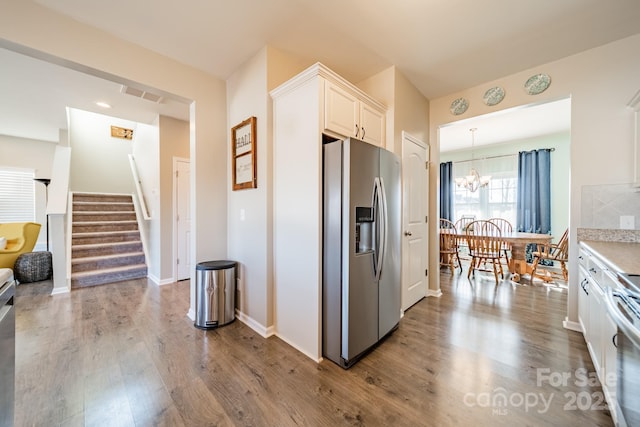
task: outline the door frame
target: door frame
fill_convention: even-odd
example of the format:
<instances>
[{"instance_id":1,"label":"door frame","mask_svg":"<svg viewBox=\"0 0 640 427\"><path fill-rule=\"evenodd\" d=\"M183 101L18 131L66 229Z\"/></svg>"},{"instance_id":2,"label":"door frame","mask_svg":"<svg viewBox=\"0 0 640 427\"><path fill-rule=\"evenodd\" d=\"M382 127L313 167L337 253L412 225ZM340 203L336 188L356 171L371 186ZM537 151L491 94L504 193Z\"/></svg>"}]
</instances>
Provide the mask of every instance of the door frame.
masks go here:
<instances>
[{"instance_id":1,"label":"door frame","mask_svg":"<svg viewBox=\"0 0 640 427\"><path fill-rule=\"evenodd\" d=\"M190 158L178 157L174 156L172 166L172 281L176 282L178 279L177 260L178 256L178 228L175 220L178 214L177 191L177 170L178 172L177 163L180 162L191 164Z\"/></svg>"},{"instance_id":2,"label":"door frame","mask_svg":"<svg viewBox=\"0 0 640 427\"><path fill-rule=\"evenodd\" d=\"M422 141L405 131L402 131L401 154L404 161L405 148L405 144L410 143L415 144L424 149L427 164L426 169L427 182L426 185L427 194L424 195L425 199L425 214L427 217L425 224L426 229L424 239L423 264L428 272L429 264L429 223L428 219L429 211L429 186L430 172L429 168L430 162L430 147L428 143ZM402 231L407 230L408 225L406 221L405 203L404 196L406 193L405 189L406 183L404 179L404 173L403 171L402 191L403 197L402 206L403 210L402 221ZM405 285L405 266L404 257L408 255L404 253L405 244L403 239L402 247L404 251L402 255L403 259L401 269L402 273L401 278L401 287L404 293ZM426 287L424 297L430 296L429 276L425 275L425 281ZM404 315L405 310L403 307L402 311ZM402 300L404 304L404 298Z\"/></svg>"}]
</instances>

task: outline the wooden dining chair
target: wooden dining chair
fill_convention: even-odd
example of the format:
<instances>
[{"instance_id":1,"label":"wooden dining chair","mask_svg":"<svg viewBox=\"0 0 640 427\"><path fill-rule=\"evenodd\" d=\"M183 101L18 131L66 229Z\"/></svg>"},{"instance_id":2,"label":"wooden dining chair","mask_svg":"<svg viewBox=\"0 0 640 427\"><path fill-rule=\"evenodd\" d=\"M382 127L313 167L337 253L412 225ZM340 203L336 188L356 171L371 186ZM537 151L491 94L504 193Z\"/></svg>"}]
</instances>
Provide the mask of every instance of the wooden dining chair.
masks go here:
<instances>
[{"instance_id":1,"label":"wooden dining chair","mask_svg":"<svg viewBox=\"0 0 640 427\"><path fill-rule=\"evenodd\" d=\"M566 262L568 262L568 246L569 242L568 233L568 228L563 234L556 244L538 244L538 249L532 253L533 259L531 278L537 277L540 278L546 282L550 282L559 277L560 275L552 269L548 269L539 262L545 260L556 262L560 264L561 270L561 275L565 282L568 281L568 272L566 266ZM545 271L544 274L538 273L537 269L542 267Z\"/></svg>"},{"instance_id":2,"label":"wooden dining chair","mask_svg":"<svg viewBox=\"0 0 640 427\"><path fill-rule=\"evenodd\" d=\"M460 257L466 261L471 259L468 255L468 251L466 238L464 235L466 229L468 225L475 221L475 216L469 215L464 215L457 220L454 224L457 231L459 235L458 240L458 252Z\"/></svg>"},{"instance_id":3,"label":"wooden dining chair","mask_svg":"<svg viewBox=\"0 0 640 427\"><path fill-rule=\"evenodd\" d=\"M507 220L502 218L492 218L488 220L497 225L500 229L500 230L503 235L513 233L513 227L511 223ZM501 255L503 255L506 263L507 269L509 264L509 259L512 248L510 243L506 242Z\"/></svg>"},{"instance_id":4,"label":"wooden dining chair","mask_svg":"<svg viewBox=\"0 0 640 427\"><path fill-rule=\"evenodd\" d=\"M499 283L498 272L500 273L500 277L504 279L504 274L500 260L504 244L499 226L489 221L483 220L479 220L471 223L466 229L466 237L471 257L471 262L468 274L468 278L475 274L475 270L484 271L493 271L496 283L496 285ZM486 263L491 263L493 268L490 270L486 269ZM482 269L481 264L485 266Z\"/></svg>"},{"instance_id":5,"label":"wooden dining chair","mask_svg":"<svg viewBox=\"0 0 640 427\"><path fill-rule=\"evenodd\" d=\"M458 239L454 223L446 219L440 218L440 229L439 233L440 241L440 264L441 266L445 265L450 267L452 273L455 273L455 260L462 271L461 261L459 255Z\"/></svg>"},{"instance_id":6,"label":"wooden dining chair","mask_svg":"<svg viewBox=\"0 0 640 427\"><path fill-rule=\"evenodd\" d=\"M463 233L468 225L476 220L475 216L467 215L463 215L462 217L458 219L455 223L455 228Z\"/></svg>"}]
</instances>

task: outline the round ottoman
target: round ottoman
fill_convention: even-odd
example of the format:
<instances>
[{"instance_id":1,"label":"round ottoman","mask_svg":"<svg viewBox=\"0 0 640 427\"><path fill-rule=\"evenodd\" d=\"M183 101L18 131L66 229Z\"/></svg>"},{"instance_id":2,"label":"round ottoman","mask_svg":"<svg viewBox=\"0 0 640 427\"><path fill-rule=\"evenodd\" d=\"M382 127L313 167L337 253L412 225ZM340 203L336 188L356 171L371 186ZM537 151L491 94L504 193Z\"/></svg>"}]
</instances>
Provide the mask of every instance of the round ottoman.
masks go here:
<instances>
[{"instance_id":1,"label":"round ottoman","mask_svg":"<svg viewBox=\"0 0 640 427\"><path fill-rule=\"evenodd\" d=\"M34 252L21 254L17 259L14 265L14 276L17 281L21 283L28 283L51 279L52 275L52 257L51 252L42 251L44 252Z\"/></svg>"}]
</instances>

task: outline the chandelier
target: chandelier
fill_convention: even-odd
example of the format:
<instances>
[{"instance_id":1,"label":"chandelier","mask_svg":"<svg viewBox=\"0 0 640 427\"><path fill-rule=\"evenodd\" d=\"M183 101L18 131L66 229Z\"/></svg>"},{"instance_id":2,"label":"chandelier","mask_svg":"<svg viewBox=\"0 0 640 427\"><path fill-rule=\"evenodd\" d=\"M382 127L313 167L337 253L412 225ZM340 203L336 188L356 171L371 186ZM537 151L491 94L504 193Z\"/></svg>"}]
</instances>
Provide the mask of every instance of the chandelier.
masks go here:
<instances>
[{"instance_id":1,"label":"chandelier","mask_svg":"<svg viewBox=\"0 0 640 427\"><path fill-rule=\"evenodd\" d=\"M473 151L475 140L475 132L478 128L471 128L470 131L472 136L471 151L471 168L468 175L454 179L458 187L465 187L468 191L473 192L477 191L479 188L488 186L491 176L481 176L478 172L473 166Z\"/></svg>"}]
</instances>

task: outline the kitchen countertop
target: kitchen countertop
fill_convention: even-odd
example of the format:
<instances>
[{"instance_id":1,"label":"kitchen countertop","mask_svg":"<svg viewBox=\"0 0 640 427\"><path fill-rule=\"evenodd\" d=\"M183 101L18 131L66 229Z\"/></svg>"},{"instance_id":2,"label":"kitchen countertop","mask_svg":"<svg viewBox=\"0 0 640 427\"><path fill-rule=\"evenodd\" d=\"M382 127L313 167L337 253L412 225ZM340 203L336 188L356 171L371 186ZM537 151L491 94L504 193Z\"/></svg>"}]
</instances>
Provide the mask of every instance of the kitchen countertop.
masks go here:
<instances>
[{"instance_id":1,"label":"kitchen countertop","mask_svg":"<svg viewBox=\"0 0 640 427\"><path fill-rule=\"evenodd\" d=\"M626 242L596 241L585 240L580 242L583 245L603 261L621 273L636 274L640 274L640 243Z\"/></svg>"}]
</instances>

